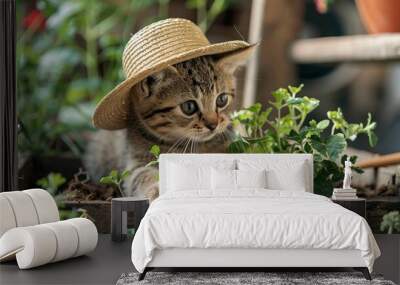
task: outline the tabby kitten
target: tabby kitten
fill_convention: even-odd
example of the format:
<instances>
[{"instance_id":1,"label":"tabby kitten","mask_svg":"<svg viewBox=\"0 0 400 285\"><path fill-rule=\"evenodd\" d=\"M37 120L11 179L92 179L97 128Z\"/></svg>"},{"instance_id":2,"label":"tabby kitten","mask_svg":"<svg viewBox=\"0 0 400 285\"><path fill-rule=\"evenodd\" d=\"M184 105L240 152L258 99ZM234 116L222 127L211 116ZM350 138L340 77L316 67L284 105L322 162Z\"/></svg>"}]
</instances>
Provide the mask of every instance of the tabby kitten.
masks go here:
<instances>
[{"instance_id":1,"label":"tabby kitten","mask_svg":"<svg viewBox=\"0 0 400 285\"><path fill-rule=\"evenodd\" d=\"M131 109L128 129L113 131L102 130L96 133L89 144L87 153L85 157L85 164L92 178L97 180L102 176L106 175L113 169L123 170L127 169L131 170L131 175L124 181L124 191L127 196L146 196L152 200L158 196L157 168L144 166L153 158L149 153L150 147L155 144L159 145L162 153L172 152L177 153L193 152L198 153L212 153L225 152L229 139L231 130L229 114L232 110L235 93L235 82L234 73L238 66L243 64L253 48L248 48L220 57L204 56L170 66L158 73L148 77L133 87L130 92L130 99Z\"/></svg>"}]
</instances>

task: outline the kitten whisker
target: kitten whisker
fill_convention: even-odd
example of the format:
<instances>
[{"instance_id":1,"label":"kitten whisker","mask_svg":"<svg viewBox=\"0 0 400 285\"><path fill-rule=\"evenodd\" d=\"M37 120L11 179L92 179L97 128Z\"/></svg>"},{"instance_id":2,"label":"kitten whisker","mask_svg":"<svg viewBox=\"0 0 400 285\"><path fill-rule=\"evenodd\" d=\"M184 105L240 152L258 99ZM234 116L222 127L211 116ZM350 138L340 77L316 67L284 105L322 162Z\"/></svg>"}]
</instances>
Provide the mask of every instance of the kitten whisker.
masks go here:
<instances>
[{"instance_id":1,"label":"kitten whisker","mask_svg":"<svg viewBox=\"0 0 400 285\"><path fill-rule=\"evenodd\" d=\"M228 140L225 135L223 131L221 134L222 140L222 142L225 146L228 142Z\"/></svg>"},{"instance_id":2,"label":"kitten whisker","mask_svg":"<svg viewBox=\"0 0 400 285\"><path fill-rule=\"evenodd\" d=\"M195 151L195 149L194 149L197 139L197 135L195 132L193 135L192 144L191 153L194 153Z\"/></svg>"},{"instance_id":3,"label":"kitten whisker","mask_svg":"<svg viewBox=\"0 0 400 285\"><path fill-rule=\"evenodd\" d=\"M190 152L193 153L193 151L194 139L191 139L191 143Z\"/></svg>"},{"instance_id":4,"label":"kitten whisker","mask_svg":"<svg viewBox=\"0 0 400 285\"><path fill-rule=\"evenodd\" d=\"M193 138L189 137L189 142L188 140L187 148L186 148L189 154L190 152L190 147L192 139Z\"/></svg>"},{"instance_id":5,"label":"kitten whisker","mask_svg":"<svg viewBox=\"0 0 400 285\"><path fill-rule=\"evenodd\" d=\"M186 153L187 147L190 141L190 138L187 138L183 152L184 153Z\"/></svg>"},{"instance_id":6,"label":"kitten whisker","mask_svg":"<svg viewBox=\"0 0 400 285\"><path fill-rule=\"evenodd\" d=\"M236 26L237 25L233 25L233 26L235 30L239 36L243 41L247 41L245 39Z\"/></svg>"},{"instance_id":7,"label":"kitten whisker","mask_svg":"<svg viewBox=\"0 0 400 285\"><path fill-rule=\"evenodd\" d=\"M234 132L230 131L225 131L227 132L224 132L225 135L231 143L233 140L234 142L235 136Z\"/></svg>"},{"instance_id":8,"label":"kitten whisker","mask_svg":"<svg viewBox=\"0 0 400 285\"><path fill-rule=\"evenodd\" d=\"M176 148L175 152L176 151L177 152L181 152L181 151L184 147L187 141L187 137L183 136L181 141Z\"/></svg>"},{"instance_id":9,"label":"kitten whisker","mask_svg":"<svg viewBox=\"0 0 400 285\"><path fill-rule=\"evenodd\" d=\"M184 137L182 141L179 145L179 146L176 150L177 153L182 153L187 142L188 138Z\"/></svg>"},{"instance_id":10,"label":"kitten whisker","mask_svg":"<svg viewBox=\"0 0 400 285\"><path fill-rule=\"evenodd\" d=\"M175 147L177 147L184 138L185 137L182 137L180 138L172 144L172 146L168 149L167 153L169 153L173 151Z\"/></svg>"},{"instance_id":11,"label":"kitten whisker","mask_svg":"<svg viewBox=\"0 0 400 285\"><path fill-rule=\"evenodd\" d=\"M200 143L197 139L196 141L196 153L199 153L199 147ZM200 136L199 134L198 137Z\"/></svg>"},{"instance_id":12,"label":"kitten whisker","mask_svg":"<svg viewBox=\"0 0 400 285\"><path fill-rule=\"evenodd\" d=\"M225 136L225 135L224 132L220 133L220 135L223 141L223 143L226 143L227 141L226 137Z\"/></svg>"},{"instance_id":13,"label":"kitten whisker","mask_svg":"<svg viewBox=\"0 0 400 285\"><path fill-rule=\"evenodd\" d=\"M197 150L196 150L198 143L198 139L200 136L199 134L195 132L194 135L193 144L192 153L197 153Z\"/></svg>"},{"instance_id":14,"label":"kitten whisker","mask_svg":"<svg viewBox=\"0 0 400 285\"><path fill-rule=\"evenodd\" d=\"M175 152L179 153L180 151L179 149L183 147L187 139L185 136L183 136L178 140L179 142L175 147L174 152Z\"/></svg>"},{"instance_id":15,"label":"kitten whisker","mask_svg":"<svg viewBox=\"0 0 400 285\"><path fill-rule=\"evenodd\" d=\"M224 132L224 134L229 142L232 142L234 139L234 134L232 132L228 131L226 132Z\"/></svg>"},{"instance_id":16,"label":"kitten whisker","mask_svg":"<svg viewBox=\"0 0 400 285\"><path fill-rule=\"evenodd\" d=\"M222 132L218 133L219 140L220 138L223 143L227 140L226 139L224 136L224 134L225 133Z\"/></svg>"}]
</instances>

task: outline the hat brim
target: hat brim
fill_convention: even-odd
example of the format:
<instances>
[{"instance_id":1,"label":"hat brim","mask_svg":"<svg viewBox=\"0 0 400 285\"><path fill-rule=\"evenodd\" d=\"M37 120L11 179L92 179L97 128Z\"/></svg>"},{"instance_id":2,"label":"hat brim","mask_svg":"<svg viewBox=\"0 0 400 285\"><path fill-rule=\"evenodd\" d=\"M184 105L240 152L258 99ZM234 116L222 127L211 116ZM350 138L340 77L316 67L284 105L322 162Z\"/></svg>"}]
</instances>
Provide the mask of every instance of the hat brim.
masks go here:
<instances>
[{"instance_id":1,"label":"hat brim","mask_svg":"<svg viewBox=\"0 0 400 285\"><path fill-rule=\"evenodd\" d=\"M135 85L150 75L158 72L169 66L195 58L208 55L217 55L232 52L253 46L243 41L230 41L228 42L213 44L203 47L194 49L183 53L174 55L174 57L160 62L153 66L125 80L118 85L101 100L96 107L92 120L94 127L109 130L116 130L126 128L128 124L128 115L130 111L129 104L129 90Z\"/></svg>"}]
</instances>

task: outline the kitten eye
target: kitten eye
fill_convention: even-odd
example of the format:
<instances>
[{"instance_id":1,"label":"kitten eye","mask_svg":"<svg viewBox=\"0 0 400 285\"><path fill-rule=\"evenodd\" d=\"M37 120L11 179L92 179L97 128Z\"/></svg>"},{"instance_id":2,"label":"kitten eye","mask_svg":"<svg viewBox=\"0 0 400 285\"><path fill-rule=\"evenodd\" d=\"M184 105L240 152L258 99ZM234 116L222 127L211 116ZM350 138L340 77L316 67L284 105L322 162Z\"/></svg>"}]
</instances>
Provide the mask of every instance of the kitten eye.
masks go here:
<instances>
[{"instance_id":1,"label":"kitten eye","mask_svg":"<svg viewBox=\"0 0 400 285\"><path fill-rule=\"evenodd\" d=\"M181 104L180 106L183 113L189 116L193 115L194 113L198 111L198 106L196 102L192 100L190 100Z\"/></svg>"},{"instance_id":2,"label":"kitten eye","mask_svg":"<svg viewBox=\"0 0 400 285\"><path fill-rule=\"evenodd\" d=\"M224 93L218 96L216 100L216 104L218 108L222 108L226 106L228 102L228 95Z\"/></svg>"}]
</instances>

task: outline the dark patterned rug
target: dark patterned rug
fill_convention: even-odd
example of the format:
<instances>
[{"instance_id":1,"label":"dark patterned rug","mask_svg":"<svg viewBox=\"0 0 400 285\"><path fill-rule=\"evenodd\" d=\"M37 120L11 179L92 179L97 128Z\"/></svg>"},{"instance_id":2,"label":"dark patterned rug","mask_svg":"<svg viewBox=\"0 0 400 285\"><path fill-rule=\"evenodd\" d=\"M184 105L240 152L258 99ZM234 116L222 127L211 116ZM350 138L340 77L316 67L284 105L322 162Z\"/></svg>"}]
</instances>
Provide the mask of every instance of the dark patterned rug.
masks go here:
<instances>
[{"instance_id":1,"label":"dark patterned rug","mask_svg":"<svg viewBox=\"0 0 400 285\"><path fill-rule=\"evenodd\" d=\"M392 281L384 280L382 276L372 275L373 281L366 280L361 273L357 272L267 272L148 272L144 280L138 282L138 273L133 273L123 274L117 282L117 285L131 285L138 284L142 285L149 284L154 284L161 285L165 284L180 285L193 284L234 285L253 284L280 285L314 284L335 285L356 285L360 284L377 285L396 285Z\"/></svg>"}]
</instances>

